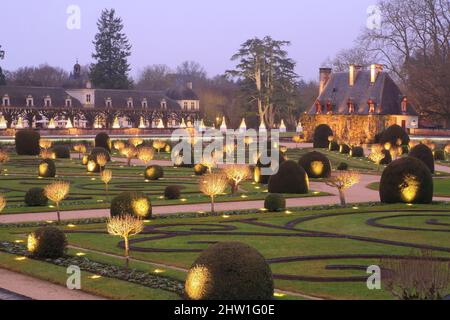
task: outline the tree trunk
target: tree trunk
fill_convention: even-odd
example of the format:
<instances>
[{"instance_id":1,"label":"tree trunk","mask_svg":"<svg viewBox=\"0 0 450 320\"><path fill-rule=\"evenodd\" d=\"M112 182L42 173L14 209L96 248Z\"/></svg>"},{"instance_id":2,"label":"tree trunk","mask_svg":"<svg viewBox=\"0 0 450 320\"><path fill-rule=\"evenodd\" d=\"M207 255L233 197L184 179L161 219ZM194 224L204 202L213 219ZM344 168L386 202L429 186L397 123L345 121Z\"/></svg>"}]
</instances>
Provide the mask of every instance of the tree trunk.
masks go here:
<instances>
[{"instance_id":1,"label":"tree trunk","mask_svg":"<svg viewBox=\"0 0 450 320\"><path fill-rule=\"evenodd\" d=\"M232 194L236 194L238 190L238 185L234 182L232 182L231 186L231 190Z\"/></svg>"},{"instance_id":2,"label":"tree trunk","mask_svg":"<svg viewBox=\"0 0 450 320\"><path fill-rule=\"evenodd\" d=\"M56 203L57 209L57 219L59 225L61 220L60 219L60 215L59 202Z\"/></svg>"},{"instance_id":3,"label":"tree trunk","mask_svg":"<svg viewBox=\"0 0 450 320\"><path fill-rule=\"evenodd\" d=\"M128 237L126 237L124 238L125 244L125 261L126 269L130 268L129 267L129 242Z\"/></svg>"},{"instance_id":4,"label":"tree trunk","mask_svg":"<svg viewBox=\"0 0 450 320\"><path fill-rule=\"evenodd\" d=\"M214 196L211 196L211 213L214 213Z\"/></svg>"},{"instance_id":5,"label":"tree trunk","mask_svg":"<svg viewBox=\"0 0 450 320\"><path fill-rule=\"evenodd\" d=\"M338 189L339 191L340 202L342 206L345 206L346 204L345 194L343 189Z\"/></svg>"}]
</instances>

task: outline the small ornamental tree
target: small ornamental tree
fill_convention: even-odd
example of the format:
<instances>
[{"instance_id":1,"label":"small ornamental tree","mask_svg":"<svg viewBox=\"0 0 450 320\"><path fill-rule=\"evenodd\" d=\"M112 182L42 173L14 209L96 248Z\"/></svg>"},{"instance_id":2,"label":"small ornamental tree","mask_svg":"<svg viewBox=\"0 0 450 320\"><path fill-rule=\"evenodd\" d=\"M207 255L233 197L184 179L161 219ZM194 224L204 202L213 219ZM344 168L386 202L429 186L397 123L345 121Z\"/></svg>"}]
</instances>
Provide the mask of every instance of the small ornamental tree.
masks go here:
<instances>
[{"instance_id":1,"label":"small ornamental tree","mask_svg":"<svg viewBox=\"0 0 450 320\"><path fill-rule=\"evenodd\" d=\"M44 188L46 197L55 203L57 208L57 218L59 224L60 222L60 202L66 198L69 193L70 187L70 183L65 181L56 181L49 185L48 185Z\"/></svg>"},{"instance_id":2,"label":"small ornamental tree","mask_svg":"<svg viewBox=\"0 0 450 320\"><path fill-rule=\"evenodd\" d=\"M105 185L105 190L106 196L108 199L108 185L109 183L112 179L112 170L108 169L106 169L102 171L101 170L100 177L102 181Z\"/></svg>"},{"instance_id":3,"label":"small ornamental tree","mask_svg":"<svg viewBox=\"0 0 450 320\"><path fill-rule=\"evenodd\" d=\"M231 186L231 190L232 194L235 194L238 190L239 185L241 182L251 178L252 174L251 170L250 170L249 166L245 165L233 164L232 165L228 165L223 168L223 171L229 181L229 182Z\"/></svg>"},{"instance_id":4,"label":"small ornamental tree","mask_svg":"<svg viewBox=\"0 0 450 320\"><path fill-rule=\"evenodd\" d=\"M218 195L222 194L225 190L228 184L226 176L222 173L208 173L208 174L201 176L200 183L199 187L200 191L211 198L211 212L214 213L214 198Z\"/></svg>"},{"instance_id":5,"label":"small ornamental tree","mask_svg":"<svg viewBox=\"0 0 450 320\"><path fill-rule=\"evenodd\" d=\"M153 142L153 146L157 151L159 154L161 149L165 148L166 144L167 143L161 140L156 140L154 141Z\"/></svg>"},{"instance_id":6,"label":"small ornamental tree","mask_svg":"<svg viewBox=\"0 0 450 320\"><path fill-rule=\"evenodd\" d=\"M326 183L327 185L338 189L341 205L344 206L346 205L345 193L345 189L346 189L356 184L360 181L360 176L358 173L350 171L343 171L339 172L334 176L329 179Z\"/></svg>"},{"instance_id":7,"label":"small ornamental tree","mask_svg":"<svg viewBox=\"0 0 450 320\"><path fill-rule=\"evenodd\" d=\"M51 148L52 146L52 141L46 139L42 139L42 137L39 141L39 145L41 149L47 150Z\"/></svg>"},{"instance_id":8,"label":"small ornamental tree","mask_svg":"<svg viewBox=\"0 0 450 320\"><path fill-rule=\"evenodd\" d=\"M125 250L124 254L126 263L126 268L130 267L129 266L129 237L139 234L143 230L144 226L143 220L135 216L127 215L123 215L110 218L107 223L107 229L108 233L114 236L121 236L124 240L124 244Z\"/></svg>"},{"instance_id":9,"label":"small ornamental tree","mask_svg":"<svg viewBox=\"0 0 450 320\"><path fill-rule=\"evenodd\" d=\"M122 155L124 155L127 159L127 166L131 166L131 160L135 157L136 157L138 150L137 152L137 148L132 145L129 145L127 146L121 150Z\"/></svg>"},{"instance_id":10,"label":"small ornamental tree","mask_svg":"<svg viewBox=\"0 0 450 320\"><path fill-rule=\"evenodd\" d=\"M4 150L1 150L0 148L0 164L1 165L3 165L9 161L9 157L8 153ZM1 166L0 167L0 174L2 173L3 169Z\"/></svg>"},{"instance_id":11,"label":"small ornamental tree","mask_svg":"<svg viewBox=\"0 0 450 320\"><path fill-rule=\"evenodd\" d=\"M154 155L154 153L153 148L149 147L140 147L138 150L137 156L139 160L140 160L146 164L146 165L153 159Z\"/></svg>"},{"instance_id":12,"label":"small ornamental tree","mask_svg":"<svg viewBox=\"0 0 450 320\"><path fill-rule=\"evenodd\" d=\"M135 147L137 147L141 145L142 143L143 145L144 140L141 138L137 137L133 137L128 140L130 144L134 146Z\"/></svg>"},{"instance_id":13,"label":"small ornamental tree","mask_svg":"<svg viewBox=\"0 0 450 320\"><path fill-rule=\"evenodd\" d=\"M369 159L375 163L376 165L377 163L377 171L379 171L381 161L385 158L385 154L383 151L383 146L379 145L374 145L373 147L372 145L370 156L369 154Z\"/></svg>"},{"instance_id":14,"label":"small ornamental tree","mask_svg":"<svg viewBox=\"0 0 450 320\"><path fill-rule=\"evenodd\" d=\"M75 144L73 148L74 150L74 151L78 152L79 156L79 159L81 159L81 155L86 153L87 151L87 149L85 145L81 143L79 144Z\"/></svg>"},{"instance_id":15,"label":"small ornamental tree","mask_svg":"<svg viewBox=\"0 0 450 320\"><path fill-rule=\"evenodd\" d=\"M0 214L6 206L7 202L6 198L4 196L0 194Z\"/></svg>"},{"instance_id":16,"label":"small ornamental tree","mask_svg":"<svg viewBox=\"0 0 450 320\"><path fill-rule=\"evenodd\" d=\"M104 153L99 153L96 158L96 161L99 166L101 172L103 171L108 161L108 156Z\"/></svg>"}]
</instances>

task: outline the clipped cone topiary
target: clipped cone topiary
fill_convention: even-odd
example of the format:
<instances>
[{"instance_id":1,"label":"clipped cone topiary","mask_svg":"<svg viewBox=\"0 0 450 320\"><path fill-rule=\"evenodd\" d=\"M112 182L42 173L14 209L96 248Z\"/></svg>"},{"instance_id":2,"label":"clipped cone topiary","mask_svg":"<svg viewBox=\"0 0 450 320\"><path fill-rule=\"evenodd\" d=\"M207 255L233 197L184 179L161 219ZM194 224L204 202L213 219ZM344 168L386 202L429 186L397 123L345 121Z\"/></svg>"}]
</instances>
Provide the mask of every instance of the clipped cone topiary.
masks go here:
<instances>
[{"instance_id":1,"label":"clipped cone topiary","mask_svg":"<svg viewBox=\"0 0 450 320\"><path fill-rule=\"evenodd\" d=\"M146 180L157 180L164 177L164 171L162 167L158 165L151 165L146 168L144 175Z\"/></svg>"},{"instance_id":2,"label":"clipped cone topiary","mask_svg":"<svg viewBox=\"0 0 450 320\"><path fill-rule=\"evenodd\" d=\"M315 128L313 140L313 147L316 148L328 148L329 146L329 136L333 136L333 132L329 126L325 124L321 124Z\"/></svg>"},{"instance_id":3,"label":"clipped cone topiary","mask_svg":"<svg viewBox=\"0 0 450 320\"><path fill-rule=\"evenodd\" d=\"M340 147L338 143L337 142L333 140L333 142L332 140L329 144L329 148L328 146L329 151L339 151Z\"/></svg>"},{"instance_id":4,"label":"clipped cone topiary","mask_svg":"<svg viewBox=\"0 0 450 320\"><path fill-rule=\"evenodd\" d=\"M327 178L331 176L331 164L329 159L323 154L317 151L313 151L306 154L302 156L299 160L299 164L307 173L309 178Z\"/></svg>"},{"instance_id":5,"label":"clipped cone topiary","mask_svg":"<svg viewBox=\"0 0 450 320\"><path fill-rule=\"evenodd\" d=\"M39 177L46 178L51 178L55 177L56 173L56 167L55 162L51 159L45 159L41 161L38 166L38 173Z\"/></svg>"},{"instance_id":6,"label":"clipped cone topiary","mask_svg":"<svg viewBox=\"0 0 450 320\"><path fill-rule=\"evenodd\" d=\"M355 146L351 148L350 152L350 156L355 157L364 157L364 149L362 147L358 146Z\"/></svg>"},{"instance_id":7,"label":"clipped cone topiary","mask_svg":"<svg viewBox=\"0 0 450 320\"><path fill-rule=\"evenodd\" d=\"M164 191L164 195L165 199L170 200L172 200L179 199L181 194L181 190L180 186L174 185L169 185L171 186L167 186Z\"/></svg>"},{"instance_id":8,"label":"clipped cone topiary","mask_svg":"<svg viewBox=\"0 0 450 320\"><path fill-rule=\"evenodd\" d=\"M280 167L277 174L271 176L269 180L268 189L269 193L275 193L300 194L304 194L308 193L309 185L309 180L307 175L305 171L299 164L294 161L289 160L284 162Z\"/></svg>"},{"instance_id":9,"label":"clipped cone topiary","mask_svg":"<svg viewBox=\"0 0 450 320\"><path fill-rule=\"evenodd\" d=\"M254 168L253 174L254 180L254 182L262 184L268 184L271 176L272 175L262 174L262 169L265 168L269 168L271 167L271 163L267 164L262 164L260 160L258 160ZM278 161L279 168L286 160L283 154L279 152L279 163Z\"/></svg>"},{"instance_id":10,"label":"clipped cone topiary","mask_svg":"<svg viewBox=\"0 0 450 320\"><path fill-rule=\"evenodd\" d=\"M433 181L431 173L427 166L420 160L414 157L407 157L396 160L387 166L382 175L379 188L380 198L381 202L386 203L411 203L426 204L432 202L433 194Z\"/></svg>"},{"instance_id":11,"label":"clipped cone topiary","mask_svg":"<svg viewBox=\"0 0 450 320\"><path fill-rule=\"evenodd\" d=\"M40 151L39 140L40 142L40 135L38 131L28 129L23 130L19 130L15 135L15 143L16 151L18 155L39 155Z\"/></svg>"},{"instance_id":12,"label":"clipped cone topiary","mask_svg":"<svg viewBox=\"0 0 450 320\"><path fill-rule=\"evenodd\" d=\"M274 289L273 279L271 269L262 255L255 249L246 244L238 242L221 242L210 246L195 260L188 273L185 284L185 292L188 299L195 300L269 300L273 299Z\"/></svg>"},{"instance_id":13,"label":"clipped cone topiary","mask_svg":"<svg viewBox=\"0 0 450 320\"><path fill-rule=\"evenodd\" d=\"M109 153L111 152L112 147L112 143L110 138L108 134L104 132L101 132L97 134L95 138L95 147L98 148L98 147L103 148Z\"/></svg>"},{"instance_id":14,"label":"clipped cone topiary","mask_svg":"<svg viewBox=\"0 0 450 320\"><path fill-rule=\"evenodd\" d=\"M70 148L66 146L62 145L58 145L60 146L55 146L52 150L56 158L61 159L70 159L71 154L70 153Z\"/></svg>"},{"instance_id":15,"label":"clipped cone topiary","mask_svg":"<svg viewBox=\"0 0 450 320\"><path fill-rule=\"evenodd\" d=\"M142 218L150 218L152 214L152 208L150 198L141 192L123 192L113 198L111 202L110 213L112 217L116 216L131 215L136 216Z\"/></svg>"},{"instance_id":16,"label":"clipped cone topiary","mask_svg":"<svg viewBox=\"0 0 450 320\"><path fill-rule=\"evenodd\" d=\"M428 167L432 174L435 170L434 162L434 158L432 150L427 146L424 144L419 144L414 147L411 150L409 154L410 157L414 157L424 162L424 164Z\"/></svg>"},{"instance_id":17,"label":"clipped cone topiary","mask_svg":"<svg viewBox=\"0 0 450 320\"><path fill-rule=\"evenodd\" d=\"M341 144L339 150L340 153L343 154L349 154L351 150L349 146L346 144Z\"/></svg>"},{"instance_id":18,"label":"clipped cone topiary","mask_svg":"<svg viewBox=\"0 0 450 320\"><path fill-rule=\"evenodd\" d=\"M408 145L410 139L406 131L400 126L396 124L394 124L386 129L381 135L380 140L380 144L384 145L386 143L392 143L390 144L394 146L397 145Z\"/></svg>"}]
</instances>

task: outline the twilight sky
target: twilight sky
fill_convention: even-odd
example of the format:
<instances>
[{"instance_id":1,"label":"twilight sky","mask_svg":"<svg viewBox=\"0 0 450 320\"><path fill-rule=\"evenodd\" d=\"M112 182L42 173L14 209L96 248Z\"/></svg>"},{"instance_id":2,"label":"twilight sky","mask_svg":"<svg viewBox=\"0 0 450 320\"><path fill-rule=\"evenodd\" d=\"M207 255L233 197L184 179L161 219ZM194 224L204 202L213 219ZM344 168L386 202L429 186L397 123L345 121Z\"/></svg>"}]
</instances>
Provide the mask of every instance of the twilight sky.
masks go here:
<instances>
[{"instance_id":1,"label":"twilight sky","mask_svg":"<svg viewBox=\"0 0 450 320\"><path fill-rule=\"evenodd\" d=\"M1 19L0 26L0 44L6 52L5 60L0 61L2 68L9 70L24 66L46 63L70 70L78 57L80 64L91 63L92 41L97 30L96 22L103 8L114 8L125 24L124 30L133 46L130 61L132 69L131 75L135 76L144 66L151 64L166 64L173 68L184 60L193 60L202 64L210 75L220 74L234 65L229 59L237 50L242 42L251 37L269 35L278 40L288 40L293 43L289 49L290 57L298 62L297 71L305 80L317 79L319 66L328 57L333 57L340 49L351 47L360 30L365 27L367 16L366 10L370 5L375 4L377 0L183 0L43 0L36 1L21 0L2 0L0 4ZM81 10L81 29L67 29L66 22L69 16L66 12L69 5L77 5Z\"/></svg>"}]
</instances>

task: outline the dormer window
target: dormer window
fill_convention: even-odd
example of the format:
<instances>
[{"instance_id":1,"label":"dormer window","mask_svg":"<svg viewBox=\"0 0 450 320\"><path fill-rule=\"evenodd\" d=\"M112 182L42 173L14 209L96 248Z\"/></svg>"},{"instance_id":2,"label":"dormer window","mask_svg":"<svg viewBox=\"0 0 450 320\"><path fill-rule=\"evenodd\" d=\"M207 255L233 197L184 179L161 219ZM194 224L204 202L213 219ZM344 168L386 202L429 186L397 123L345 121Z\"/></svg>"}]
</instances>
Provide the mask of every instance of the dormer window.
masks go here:
<instances>
[{"instance_id":1,"label":"dormer window","mask_svg":"<svg viewBox=\"0 0 450 320\"><path fill-rule=\"evenodd\" d=\"M88 94L86 96L86 103L89 104L91 103L91 96L92 95Z\"/></svg>"},{"instance_id":2,"label":"dormer window","mask_svg":"<svg viewBox=\"0 0 450 320\"><path fill-rule=\"evenodd\" d=\"M332 105L331 100L327 100L326 106L327 110L327 113L330 114L331 114L333 110L332 109Z\"/></svg>"},{"instance_id":3,"label":"dormer window","mask_svg":"<svg viewBox=\"0 0 450 320\"><path fill-rule=\"evenodd\" d=\"M347 105L348 107L348 113L350 114L354 113L355 109L354 108L354 104L352 99L348 99Z\"/></svg>"},{"instance_id":4,"label":"dormer window","mask_svg":"<svg viewBox=\"0 0 450 320\"><path fill-rule=\"evenodd\" d=\"M145 97L142 101L142 108L148 108L148 102L146 98Z\"/></svg>"},{"instance_id":5,"label":"dormer window","mask_svg":"<svg viewBox=\"0 0 450 320\"><path fill-rule=\"evenodd\" d=\"M51 107L52 105L51 99L49 95L47 95L44 99L44 106L47 107Z\"/></svg>"},{"instance_id":6,"label":"dormer window","mask_svg":"<svg viewBox=\"0 0 450 320\"><path fill-rule=\"evenodd\" d=\"M315 104L316 108L316 114L321 114L322 112L322 108L321 104L319 100L317 100Z\"/></svg>"},{"instance_id":7,"label":"dormer window","mask_svg":"<svg viewBox=\"0 0 450 320\"><path fill-rule=\"evenodd\" d=\"M407 111L408 100L406 96L404 97L403 98L401 102L401 111L402 113L406 113Z\"/></svg>"},{"instance_id":8,"label":"dormer window","mask_svg":"<svg viewBox=\"0 0 450 320\"><path fill-rule=\"evenodd\" d=\"M369 113L374 113L375 111L375 104L373 100L371 99L368 100L368 105Z\"/></svg>"},{"instance_id":9,"label":"dormer window","mask_svg":"<svg viewBox=\"0 0 450 320\"><path fill-rule=\"evenodd\" d=\"M3 97L2 101L2 105L5 107L9 106L10 104L10 100L8 95L6 93Z\"/></svg>"},{"instance_id":10,"label":"dormer window","mask_svg":"<svg viewBox=\"0 0 450 320\"><path fill-rule=\"evenodd\" d=\"M107 98L105 101L105 104L107 108L111 108L112 104L112 100L111 98Z\"/></svg>"},{"instance_id":11,"label":"dormer window","mask_svg":"<svg viewBox=\"0 0 450 320\"><path fill-rule=\"evenodd\" d=\"M29 107L33 107L34 105L34 100L32 96L30 95L29 94L26 100L26 106Z\"/></svg>"},{"instance_id":12,"label":"dormer window","mask_svg":"<svg viewBox=\"0 0 450 320\"><path fill-rule=\"evenodd\" d=\"M129 108L133 108L133 100L130 96L130 98L128 98L127 103L127 107Z\"/></svg>"},{"instance_id":13,"label":"dormer window","mask_svg":"<svg viewBox=\"0 0 450 320\"><path fill-rule=\"evenodd\" d=\"M195 101L192 101L191 104L191 110L195 110L196 108Z\"/></svg>"},{"instance_id":14,"label":"dormer window","mask_svg":"<svg viewBox=\"0 0 450 320\"><path fill-rule=\"evenodd\" d=\"M69 98L66 98L65 102L65 106L68 108L72 107L72 99L68 97Z\"/></svg>"},{"instance_id":15,"label":"dormer window","mask_svg":"<svg viewBox=\"0 0 450 320\"><path fill-rule=\"evenodd\" d=\"M183 108L184 110L188 110L188 103L186 100L183 104Z\"/></svg>"},{"instance_id":16,"label":"dormer window","mask_svg":"<svg viewBox=\"0 0 450 320\"><path fill-rule=\"evenodd\" d=\"M166 110L167 108L167 104L166 100L162 100L161 103L161 109Z\"/></svg>"}]
</instances>

